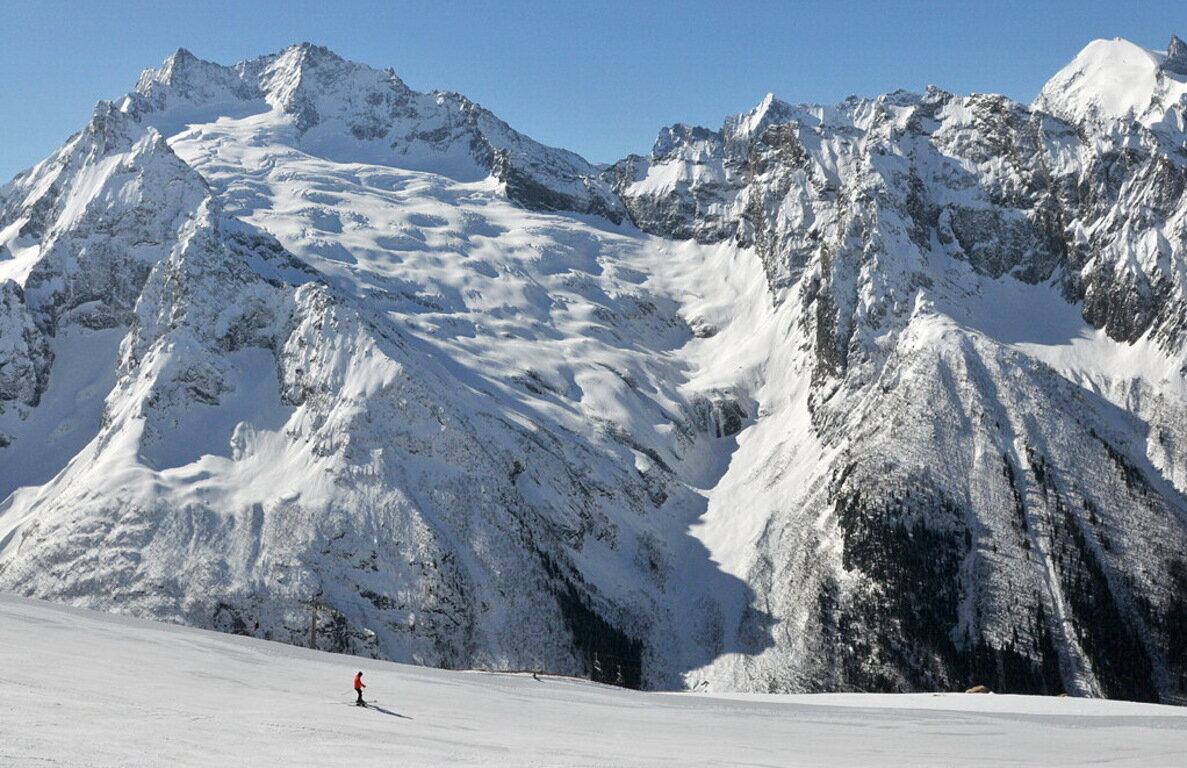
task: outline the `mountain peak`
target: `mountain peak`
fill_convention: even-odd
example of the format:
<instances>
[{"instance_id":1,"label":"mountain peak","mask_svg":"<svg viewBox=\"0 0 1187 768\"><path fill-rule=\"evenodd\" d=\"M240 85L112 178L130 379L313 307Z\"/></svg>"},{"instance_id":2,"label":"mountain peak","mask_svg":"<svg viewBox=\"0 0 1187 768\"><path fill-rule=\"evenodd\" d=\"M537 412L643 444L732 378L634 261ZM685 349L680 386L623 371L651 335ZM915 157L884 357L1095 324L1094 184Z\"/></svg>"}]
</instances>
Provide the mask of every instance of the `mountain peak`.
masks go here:
<instances>
[{"instance_id":1,"label":"mountain peak","mask_svg":"<svg viewBox=\"0 0 1187 768\"><path fill-rule=\"evenodd\" d=\"M87 124L81 133L80 138L92 158L128 150L144 132L136 126L132 117L120 109L112 101L102 100L97 103ZM151 135L159 139L159 135L152 131Z\"/></svg>"},{"instance_id":2,"label":"mountain peak","mask_svg":"<svg viewBox=\"0 0 1187 768\"><path fill-rule=\"evenodd\" d=\"M723 132L727 135L740 135L749 136L757 134L769 126L785 122L791 118L794 108L789 104L775 97L773 93L767 93L754 108L748 112L726 119Z\"/></svg>"},{"instance_id":3,"label":"mountain peak","mask_svg":"<svg viewBox=\"0 0 1187 768\"><path fill-rule=\"evenodd\" d=\"M329 48L308 42L302 42L287 47L280 52L278 59L290 62L294 65L314 67L325 63L342 64L348 62Z\"/></svg>"},{"instance_id":4,"label":"mountain peak","mask_svg":"<svg viewBox=\"0 0 1187 768\"><path fill-rule=\"evenodd\" d=\"M165 66L170 67L183 66L191 62L199 61L198 57L194 55L191 51L183 47L179 47L174 53L165 60Z\"/></svg>"},{"instance_id":5,"label":"mountain peak","mask_svg":"<svg viewBox=\"0 0 1187 768\"><path fill-rule=\"evenodd\" d=\"M1161 122L1169 110L1187 90L1187 84L1164 76L1163 71L1177 72L1180 66L1187 70L1187 56L1182 41L1174 37L1166 55L1146 49L1122 38L1096 40L1090 43L1043 87L1033 106L1074 123L1087 121L1109 123L1133 120L1149 125Z\"/></svg>"},{"instance_id":6,"label":"mountain peak","mask_svg":"<svg viewBox=\"0 0 1187 768\"><path fill-rule=\"evenodd\" d=\"M131 94L121 102L121 108L135 115L140 115L150 112L161 112L178 107L192 108L214 103L223 104L260 98L259 90L236 69L202 59L185 48L180 48L162 62L160 68L144 70Z\"/></svg>"},{"instance_id":7,"label":"mountain peak","mask_svg":"<svg viewBox=\"0 0 1187 768\"><path fill-rule=\"evenodd\" d=\"M211 62L203 61L186 48L180 47L163 61L159 68L144 70L136 87L137 91L143 93L151 88L153 83L172 84L185 80L194 69L204 64L214 66Z\"/></svg>"},{"instance_id":8,"label":"mountain peak","mask_svg":"<svg viewBox=\"0 0 1187 768\"><path fill-rule=\"evenodd\" d=\"M1187 75L1187 44L1175 35L1172 35L1167 49L1166 56L1161 66L1162 70L1176 74L1183 75Z\"/></svg>"},{"instance_id":9,"label":"mountain peak","mask_svg":"<svg viewBox=\"0 0 1187 768\"><path fill-rule=\"evenodd\" d=\"M660 129L650 154L653 159L658 160L672 155L678 148L687 146L700 142L713 142L720 143L720 134L700 126L693 126L681 123L677 123Z\"/></svg>"},{"instance_id":10,"label":"mountain peak","mask_svg":"<svg viewBox=\"0 0 1187 768\"><path fill-rule=\"evenodd\" d=\"M597 178L598 170L574 153L542 145L517 132L483 108L460 95L440 92L422 93L410 89L391 69L380 69L345 59L323 46L304 41L267 55L226 66L202 60L184 48L171 55L158 69L145 70L135 90L120 102L121 111L170 138L196 125L268 115L251 130L267 132L266 142L293 142L305 151L338 160L389 163L412 170L427 170L472 181L492 175L505 185L508 196L524 205L538 209L592 212L621 222L621 208L606 185Z\"/></svg>"}]
</instances>

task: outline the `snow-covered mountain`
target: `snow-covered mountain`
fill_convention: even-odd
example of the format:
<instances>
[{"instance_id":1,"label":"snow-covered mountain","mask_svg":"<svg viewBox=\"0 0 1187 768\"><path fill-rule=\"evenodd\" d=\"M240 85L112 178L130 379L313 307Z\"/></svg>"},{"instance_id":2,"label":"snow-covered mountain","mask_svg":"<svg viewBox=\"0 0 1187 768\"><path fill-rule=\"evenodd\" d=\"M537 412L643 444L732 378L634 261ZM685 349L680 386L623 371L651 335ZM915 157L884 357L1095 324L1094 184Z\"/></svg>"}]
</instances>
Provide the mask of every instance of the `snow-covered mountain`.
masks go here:
<instances>
[{"instance_id":1,"label":"snow-covered mountain","mask_svg":"<svg viewBox=\"0 0 1187 768\"><path fill-rule=\"evenodd\" d=\"M429 665L550 669L657 687L702 684L733 690L905 690L988 684L997 689L1182 702L1187 685L1187 355L1184 350L1187 241L1187 53L1176 37L1165 54L1098 40L1056 76L1031 107L998 96L898 93L826 107L789 105L772 97L715 130L679 125L662 130L651 154L597 169L572 153L539 145L456 93L417 94L395 77L306 44L227 68L179 51L116 103L101 102L87 127L52 156L0 190L0 588L94 607L233 631L255 624L273 638L306 643L315 601L322 647Z\"/></svg>"},{"instance_id":2,"label":"snow-covered mountain","mask_svg":"<svg viewBox=\"0 0 1187 768\"><path fill-rule=\"evenodd\" d=\"M1121 131L1127 130L1128 123L1135 122L1150 127L1165 123L1172 135L1183 130L1182 98L1187 92L1187 44L1173 35L1166 52L1146 50L1124 39L1098 40L1090 44L1071 62L1045 85L1035 102L1035 107L1075 123L1087 121L1104 124L1118 124Z\"/></svg>"}]
</instances>

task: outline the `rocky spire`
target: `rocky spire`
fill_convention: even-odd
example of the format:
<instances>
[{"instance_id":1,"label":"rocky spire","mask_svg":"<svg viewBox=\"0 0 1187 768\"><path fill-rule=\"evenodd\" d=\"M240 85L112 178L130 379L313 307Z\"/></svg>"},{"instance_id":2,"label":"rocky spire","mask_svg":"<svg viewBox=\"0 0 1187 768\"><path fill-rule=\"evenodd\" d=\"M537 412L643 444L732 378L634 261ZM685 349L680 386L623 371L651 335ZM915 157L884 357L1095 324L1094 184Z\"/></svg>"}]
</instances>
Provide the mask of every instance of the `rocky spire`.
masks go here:
<instances>
[{"instance_id":1,"label":"rocky spire","mask_svg":"<svg viewBox=\"0 0 1187 768\"><path fill-rule=\"evenodd\" d=\"M1161 70L1181 75L1187 75L1187 43L1173 34L1168 45L1166 57L1161 66Z\"/></svg>"}]
</instances>

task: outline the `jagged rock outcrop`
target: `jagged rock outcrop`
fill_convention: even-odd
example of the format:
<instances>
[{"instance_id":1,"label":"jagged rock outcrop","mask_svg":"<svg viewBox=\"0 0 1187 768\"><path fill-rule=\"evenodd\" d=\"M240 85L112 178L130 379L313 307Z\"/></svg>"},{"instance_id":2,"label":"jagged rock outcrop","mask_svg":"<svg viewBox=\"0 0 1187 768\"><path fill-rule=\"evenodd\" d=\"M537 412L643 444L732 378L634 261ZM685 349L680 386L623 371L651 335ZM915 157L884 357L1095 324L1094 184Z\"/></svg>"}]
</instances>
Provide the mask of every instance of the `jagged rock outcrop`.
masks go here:
<instances>
[{"instance_id":1,"label":"jagged rock outcrop","mask_svg":"<svg viewBox=\"0 0 1187 768\"><path fill-rule=\"evenodd\" d=\"M1169 43L1165 58L1159 66L1163 71L1178 75L1183 75L1187 76L1187 43L1173 34Z\"/></svg>"},{"instance_id":2,"label":"jagged rock outcrop","mask_svg":"<svg viewBox=\"0 0 1187 768\"><path fill-rule=\"evenodd\" d=\"M9 407L36 407L45 388L52 359L44 338L27 310L22 288L11 279L0 283L0 410Z\"/></svg>"}]
</instances>

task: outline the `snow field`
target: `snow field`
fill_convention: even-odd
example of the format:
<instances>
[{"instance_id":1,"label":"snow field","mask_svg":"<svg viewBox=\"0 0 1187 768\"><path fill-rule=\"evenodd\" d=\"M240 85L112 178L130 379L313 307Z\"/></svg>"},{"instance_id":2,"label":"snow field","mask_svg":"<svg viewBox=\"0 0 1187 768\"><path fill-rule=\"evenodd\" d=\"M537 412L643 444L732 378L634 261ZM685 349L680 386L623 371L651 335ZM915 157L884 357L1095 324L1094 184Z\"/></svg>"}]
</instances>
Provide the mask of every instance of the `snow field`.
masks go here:
<instances>
[{"instance_id":1,"label":"snow field","mask_svg":"<svg viewBox=\"0 0 1187 768\"><path fill-rule=\"evenodd\" d=\"M26 766L405 765L562 766L793 766L1046 765L1173 766L1187 753L1187 709L1112 701L989 695L734 695L641 693L568 679L436 670L316 652L275 643L63 607L0 594L0 766ZM364 711L351 706L350 679L360 669L376 707Z\"/></svg>"}]
</instances>

